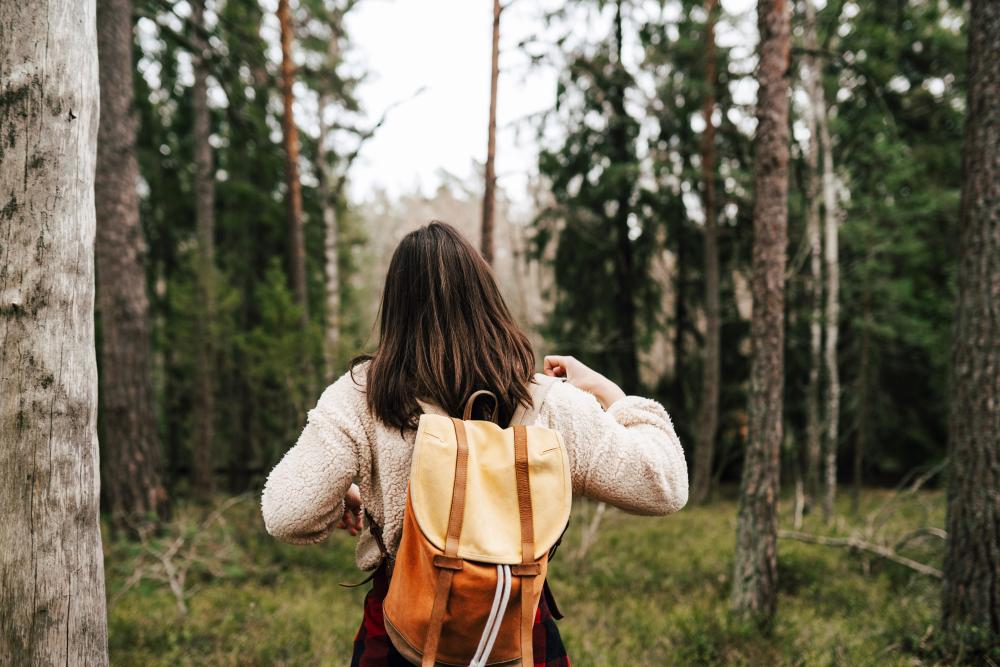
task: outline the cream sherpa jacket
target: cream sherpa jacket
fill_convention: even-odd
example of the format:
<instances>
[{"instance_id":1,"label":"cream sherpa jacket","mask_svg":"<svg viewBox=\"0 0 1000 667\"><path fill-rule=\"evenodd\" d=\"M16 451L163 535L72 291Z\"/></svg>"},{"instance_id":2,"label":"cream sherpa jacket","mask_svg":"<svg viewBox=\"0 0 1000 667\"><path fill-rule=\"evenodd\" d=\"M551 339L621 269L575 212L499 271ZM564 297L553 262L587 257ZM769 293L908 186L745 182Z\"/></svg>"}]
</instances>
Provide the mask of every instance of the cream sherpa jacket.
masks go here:
<instances>
[{"instance_id":1,"label":"cream sherpa jacket","mask_svg":"<svg viewBox=\"0 0 1000 667\"><path fill-rule=\"evenodd\" d=\"M400 432L374 418L367 408L364 391L364 366L359 366L327 388L311 412L301 436L268 476L262 496L262 513L267 531L280 540L296 544L319 543L327 538L343 514L343 499L352 482L358 480L363 505L382 529L387 550L393 555L399 546L415 431ZM604 411L592 395L564 382L552 386L537 412L536 423L559 431L567 448L574 494L606 502L634 514L663 515L680 510L688 500L688 480L684 453L666 410L656 401L635 396L623 397ZM378 563L381 554L367 526L362 532L357 547L357 563L360 569L373 569Z\"/></svg>"}]
</instances>

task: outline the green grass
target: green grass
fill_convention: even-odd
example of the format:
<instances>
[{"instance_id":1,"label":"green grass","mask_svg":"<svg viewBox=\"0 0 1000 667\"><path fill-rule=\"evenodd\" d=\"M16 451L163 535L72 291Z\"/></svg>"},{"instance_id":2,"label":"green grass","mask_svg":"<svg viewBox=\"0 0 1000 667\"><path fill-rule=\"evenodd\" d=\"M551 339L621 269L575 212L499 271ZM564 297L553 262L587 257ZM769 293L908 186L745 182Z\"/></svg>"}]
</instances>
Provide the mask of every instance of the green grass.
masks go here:
<instances>
[{"instance_id":1,"label":"green grass","mask_svg":"<svg viewBox=\"0 0 1000 667\"><path fill-rule=\"evenodd\" d=\"M906 568L844 549L782 540L779 546L779 613L769 634L735 620L728 609L737 504L730 498L664 518L635 518L609 508L597 540L584 559L576 558L582 532L594 510L590 503L577 503L567 536L551 568L551 583L566 617L559 625L574 664L586 667L633 665L939 665L935 645L940 583ZM353 565L353 540L341 532L324 545L300 547L279 544L264 533L254 498L247 498L227 508L219 519L199 528L207 510L182 506L166 534L142 546L118 541L106 546L110 644L113 665L347 665L365 590L341 588L338 583L362 578ZM922 525L943 526L944 502L941 493L928 492L908 498L890 513L884 532L896 536ZM174 562L191 562L185 585L188 610L183 614L167 584L157 579L164 568L151 552L163 552L179 534L187 539ZM849 515L846 500L838 524L827 529L817 517L806 517L805 532L842 535L863 525L865 516L889 497L888 491L866 492L860 516ZM906 555L940 567L941 542L925 541L907 548ZM127 587L126 583L137 568L148 576ZM786 501L782 525L789 528L790 507Z\"/></svg>"}]
</instances>

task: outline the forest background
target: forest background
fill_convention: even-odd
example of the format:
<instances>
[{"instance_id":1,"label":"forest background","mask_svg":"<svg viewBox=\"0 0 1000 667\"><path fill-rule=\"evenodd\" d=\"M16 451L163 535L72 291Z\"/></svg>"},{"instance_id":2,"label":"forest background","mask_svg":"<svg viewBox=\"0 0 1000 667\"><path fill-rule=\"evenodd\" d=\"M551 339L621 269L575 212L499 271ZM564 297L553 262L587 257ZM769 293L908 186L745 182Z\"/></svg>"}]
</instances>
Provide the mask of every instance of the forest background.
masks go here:
<instances>
[{"instance_id":1,"label":"forest background","mask_svg":"<svg viewBox=\"0 0 1000 667\"><path fill-rule=\"evenodd\" d=\"M383 21L411 16L414 8L372 0L103 0L97 4L101 104L96 167L96 346L100 383L101 500L112 663L321 664L345 660L360 613L360 594L338 590L335 581L351 577L351 543L346 534L314 548L277 546L262 531L255 501L269 469L295 441L320 392L373 344L381 286L391 253L402 235L435 218L452 223L480 247L537 353L573 354L632 392L652 396L669 409L691 468L691 508L675 518L644 522L580 501L554 579L568 591L563 633L579 664L932 664L996 658L996 598L991 632L963 635L950 620L945 495L957 410L951 383L960 297L987 292L960 288L958 265L973 255L962 241L964 132L970 119L969 8L954 0L783 2L596 0L492 3L494 42L480 44L491 86L466 92L482 108L482 146L461 143L467 100L427 107L448 68L388 89L354 37L355 16L372 6ZM755 299L777 285L783 296L754 314ZM970 440L995 459L997 432ZM759 422L768 404L780 404L775 423ZM498 112L508 95L522 113Z\"/></svg>"}]
</instances>

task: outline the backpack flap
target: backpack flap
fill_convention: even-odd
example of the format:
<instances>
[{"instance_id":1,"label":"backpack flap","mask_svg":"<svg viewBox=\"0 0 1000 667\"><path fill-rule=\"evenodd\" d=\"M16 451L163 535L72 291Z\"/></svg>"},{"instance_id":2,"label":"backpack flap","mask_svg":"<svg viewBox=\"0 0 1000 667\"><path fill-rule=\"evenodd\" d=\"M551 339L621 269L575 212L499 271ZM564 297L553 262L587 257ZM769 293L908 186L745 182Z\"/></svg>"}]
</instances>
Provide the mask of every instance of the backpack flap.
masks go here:
<instances>
[{"instance_id":1,"label":"backpack flap","mask_svg":"<svg viewBox=\"0 0 1000 667\"><path fill-rule=\"evenodd\" d=\"M514 458L513 428L504 429L488 421L465 421L469 457L464 518L458 550L459 558L480 562L501 564L522 562L521 539ZM411 465L410 492L414 517L419 528L429 542L440 550L445 548L457 452L455 429L450 418L426 413L420 419ZM529 558L533 560L544 556L561 536L569 519L572 496L568 457L560 434L546 427L527 426L527 441L530 491L533 507L534 553Z\"/></svg>"}]
</instances>

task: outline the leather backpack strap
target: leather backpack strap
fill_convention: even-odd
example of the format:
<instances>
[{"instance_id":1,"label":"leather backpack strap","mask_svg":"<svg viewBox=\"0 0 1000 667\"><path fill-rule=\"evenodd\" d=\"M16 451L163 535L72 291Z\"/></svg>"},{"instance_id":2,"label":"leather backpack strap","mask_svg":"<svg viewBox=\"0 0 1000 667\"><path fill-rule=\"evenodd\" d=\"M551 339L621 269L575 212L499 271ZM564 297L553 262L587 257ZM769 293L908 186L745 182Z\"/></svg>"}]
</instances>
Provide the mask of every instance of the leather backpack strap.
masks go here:
<instances>
[{"instance_id":1,"label":"leather backpack strap","mask_svg":"<svg viewBox=\"0 0 1000 667\"><path fill-rule=\"evenodd\" d=\"M513 425L517 424L532 425L536 420L542 405L549 390L556 384L564 380L560 378L549 377L543 374L536 374L529 384L529 389L532 405L529 407L519 404L512 417L510 424Z\"/></svg>"},{"instance_id":2,"label":"leather backpack strap","mask_svg":"<svg viewBox=\"0 0 1000 667\"><path fill-rule=\"evenodd\" d=\"M533 664L533 629L535 613L534 596L528 589L534 587L535 577L540 574L540 565L534 561L533 513L530 488L529 467L527 444L527 428L522 424L513 426L514 435L515 469L520 523L522 563L511 568L512 574L521 577L520 595L521 609L520 637L521 643L521 666L529 667Z\"/></svg>"},{"instance_id":3,"label":"leather backpack strap","mask_svg":"<svg viewBox=\"0 0 1000 667\"><path fill-rule=\"evenodd\" d=\"M448 599L454 573L463 568L463 562L457 555L464 516L468 470L468 444L463 420L453 419L457 444L456 464L445 549L444 555L435 555L433 562L437 570L434 599L422 655L421 667L434 667Z\"/></svg>"},{"instance_id":4,"label":"leather backpack strap","mask_svg":"<svg viewBox=\"0 0 1000 667\"><path fill-rule=\"evenodd\" d=\"M470 420L472 412L476 399L482 396L487 396L491 398L493 402L493 408L491 418L493 422L497 421L498 415L499 403L496 394L488 390L477 390L469 396L464 407L463 420Z\"/></svg>"}]
</instances>

